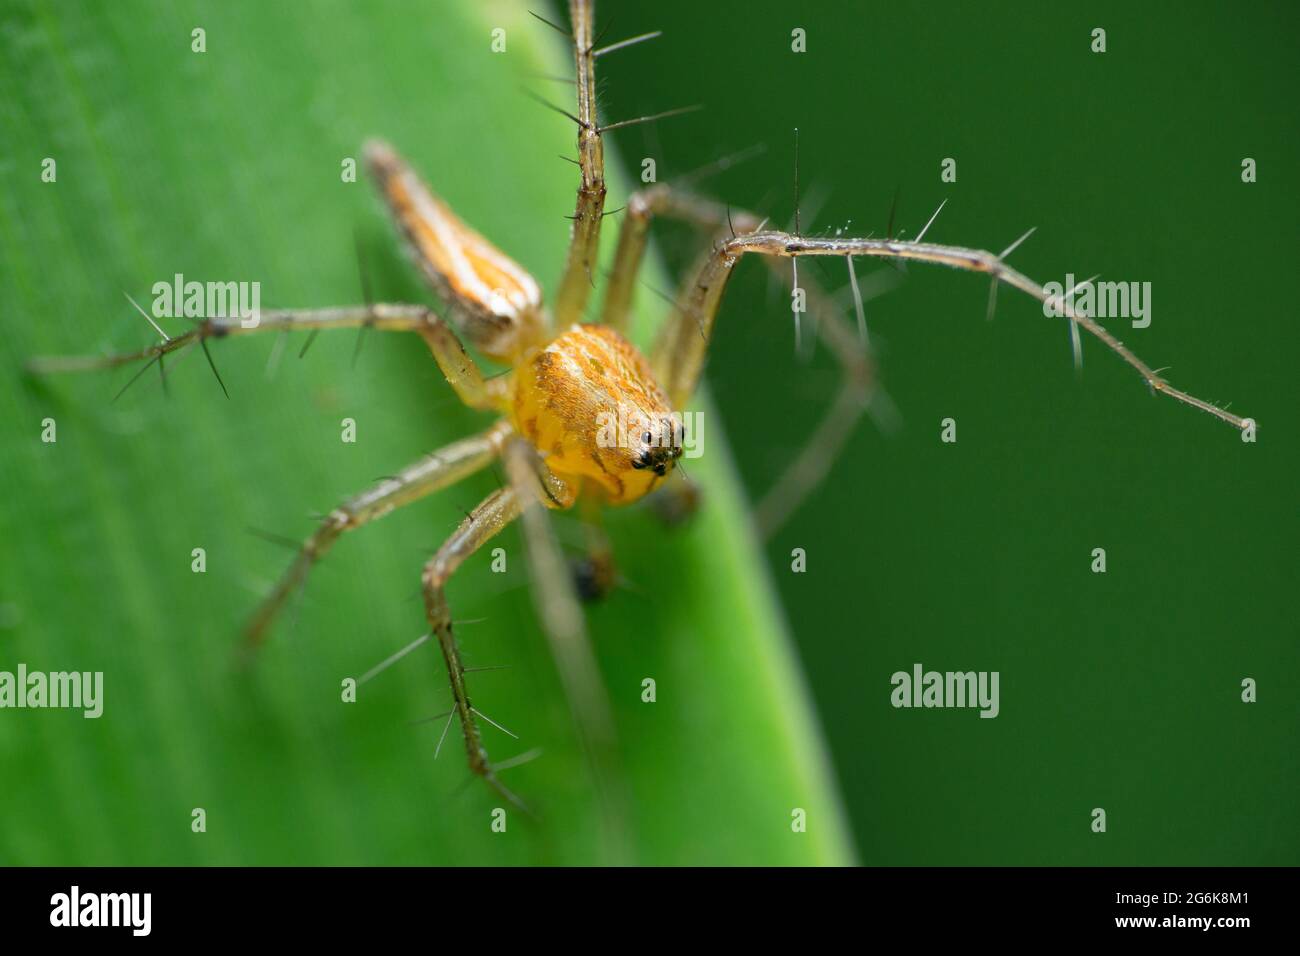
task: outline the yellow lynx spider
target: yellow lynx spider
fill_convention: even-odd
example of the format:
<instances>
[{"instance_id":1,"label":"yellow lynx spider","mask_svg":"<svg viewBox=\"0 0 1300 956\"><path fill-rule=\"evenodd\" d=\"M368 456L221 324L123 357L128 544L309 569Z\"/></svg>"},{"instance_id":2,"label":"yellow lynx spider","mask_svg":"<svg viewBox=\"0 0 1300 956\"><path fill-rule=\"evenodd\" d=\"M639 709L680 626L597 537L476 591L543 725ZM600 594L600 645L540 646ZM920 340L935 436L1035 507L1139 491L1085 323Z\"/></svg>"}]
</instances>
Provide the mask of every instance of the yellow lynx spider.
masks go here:
<instances>
[{"instance_id":1,"label":"yellow lynx spider","mask_svg":"<svg viewBox=\"0 0 1300 956\"><path fill-rule=\"evenodd\" d=\"M464 561L512 521L522 520L538 608L589 755L610 746L611 722L570 577L538 502L547 509L570 509L580 497L604 506L631 503L660 488L684 450L679 410L696 390L726 282L742 255L756 252L772 264L804 256L845 257L856 298L855 257L917 260L985 274L1056 308L1074 327L1092 334L1137 371L1151 388L1244 430L1254 424L1171 386L1098 323L1003 262L1018 242L1000 255L917 240L802 237L764 227L766 220L659 184L628 199L598 323L581 322L596 276L595 261L606 196L602 135L622 122L601 127L595 111L595 61L603 53L653 35L596 49L593 40L594 0L569 0L577 95L576 122L580 182L567 257L555 300L547 310L534 278L456 216L389 145L371 141L364 151L369 170L424 277L446 304L445 316L411 303L264 312L253 329L234 318L207 318L189 332L136 352L104 357L37 359L30 364L39 373L104 368L163 357L205 340L269 331L366 327L420 335L463 404L499 416L484 432L450 444L342 503L326 517L247 625L248 646L263 643L278 612L338 537L501 460L510 481L481 502L423 568L422 585L428 626L444 657L454 702L446 727L456 718L463 734L469 767L504 797L520 802L501 782L483 744L444 590L449 579ZM816 331L843 367L843 387L805 445L757 508L758 525L768 533L788 517L822 479L873 395L873 373L863 342L820 290L805 281L808 311L817 316ZM624 337L651 220L657 216L686 220L714 236L648 356ZM644 425L623 444L601 441L599 421L621 408L633 410ZM484 356L508 366L508 375L486 378L462 345L462 337ZM590 561L596 589L610 582L612 564L600 541Z\"/></svg>"}]
</instances>

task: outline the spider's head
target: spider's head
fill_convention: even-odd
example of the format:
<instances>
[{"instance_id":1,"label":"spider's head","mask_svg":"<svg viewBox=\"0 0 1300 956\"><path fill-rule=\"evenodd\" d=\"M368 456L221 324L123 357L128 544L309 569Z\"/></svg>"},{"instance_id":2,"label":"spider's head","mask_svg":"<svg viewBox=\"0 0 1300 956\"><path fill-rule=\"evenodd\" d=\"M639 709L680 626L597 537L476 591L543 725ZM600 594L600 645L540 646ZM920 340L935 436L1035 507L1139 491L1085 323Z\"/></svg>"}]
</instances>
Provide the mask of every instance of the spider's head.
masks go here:
<instances>
[{"instance_id":1,"label":"spider's head","mask_svg":"<svg viewBox=\"0 0 1300 956\"><path fill-rule=\"evenodd\" d=\"M646 422L636 445L630 450L632 455L631 467L638 470L648 469L658 476L665 476L684 452L685 427L683 423L671 415L660 419Z\"/></svg>"}]
</instances>

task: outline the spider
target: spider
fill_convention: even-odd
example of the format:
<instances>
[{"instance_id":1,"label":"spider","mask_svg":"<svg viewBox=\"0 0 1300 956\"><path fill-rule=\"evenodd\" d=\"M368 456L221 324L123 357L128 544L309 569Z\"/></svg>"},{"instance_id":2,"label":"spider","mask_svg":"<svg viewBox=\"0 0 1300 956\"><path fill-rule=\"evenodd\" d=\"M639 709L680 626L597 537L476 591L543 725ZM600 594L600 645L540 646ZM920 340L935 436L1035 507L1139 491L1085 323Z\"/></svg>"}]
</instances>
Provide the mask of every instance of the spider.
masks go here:
<instances>
[{"instance_id":1,"label":"spider","mask_svg":"<svg viewBox=\"0 0 1300 956\"><path fill-rule=\"evenodd\" d=\"M454 704L441 733L458 721L470 770L516 806L523 803L502 784L484 746L478 719L489 720L473 706L446 595L447 583L462 564L510 522L521 521L542 627L550 640L584 747L594 762L609 761L612 722L586 637L575 584L546 522L545 510L626 505L657 491L690 502L682 484L667 481L683 453L682 409L698 386L716 317L733 268L745 254L757 254L804 295L814 328L842 369L843 386L804 446L757 507L758 528L768 534L784 521L821 481L877 390L866 344L854 260L863 257L936 263L991 276L989 308L1001 282L1057 309L1069 322L1077 354L1080 328L1094 336L1136 370L1150 388L1246 431L1254 424L1171 386L1092 318L1073 309L1068 293L1053 295L1003 261L1025 237L999 253L923 242L929 223L914 240L803 236L796 215L793 232L767 228L767 221L667 184L654 185L628 198L597 322L582 322L597 276L596 257L605 208L603 134L634 121L602 125L597 118L595 68L599 55L653 35L599 47L594 36L594 0L569 0L571 29L558 27L571 41L576 74L577 112L562 111L576 124L580 180L566 260L554 300L547 310L535 279L453 213L391 146L373 140L364 147L367 168L423 276L445 305L445 315L419 304L386 304L264 312L252 327L235 317L207 317L189 331L139 351L104 357L40 359L31 364L39 372L114 367L143 360L150 364L196 343L207 353L207 340L268 331L364 328L413 333L423 339L456 395L466 406L499 416L489 428L428 455L340 504L326 516L247 625L245 647L263 644L279 611L340 536L501 461L508 480L475 508L424 566L421 578L426 619L446 665ZM711 236L651 351L645 355L624 336L652 219L681 219ZM796 265L802 256L838 256L845 260L858 318L857 332L807 276L801 285ZM608 544L596 533L581 584L589 595L607 589L614 578ZM625 441L607 441L601 422L628 410L637 424ZM486 376L463 345L508 368L505 375Z\"/></svg>"}]
</instances>

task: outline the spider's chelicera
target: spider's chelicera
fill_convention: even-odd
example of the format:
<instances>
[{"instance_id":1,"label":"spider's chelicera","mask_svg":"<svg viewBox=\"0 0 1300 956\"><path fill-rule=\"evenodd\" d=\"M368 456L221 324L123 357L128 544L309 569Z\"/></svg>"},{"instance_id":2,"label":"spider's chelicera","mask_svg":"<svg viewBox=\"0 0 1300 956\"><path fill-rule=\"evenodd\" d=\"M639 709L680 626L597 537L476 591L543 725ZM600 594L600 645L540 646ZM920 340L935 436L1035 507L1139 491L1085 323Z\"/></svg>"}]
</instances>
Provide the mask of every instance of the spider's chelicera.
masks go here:
<instances>
[{"instance_id":1,"label":"spider's chelicera","mask_svg":"<svg viewBox=\"0 0 1300 956\"><path fill-rule=\"evenodd\" d=\"M445 316L419 304L379 304L310 310L265 311L252 327L235 317L208 317L188 332L137 352L107 357L39 359L30 365L41 372L111 367L148 358L150 364L197 343L207 353L207 339L277 330L318 330L362 327L415 333L425 341L450 384L464 404L499 416L486 430L438 450L349 499L330 512L248 624L248 646L262 643L277 613L339 536L502 460L510 481L479 504L423 568L422 582L427 622L445 660L454 699L438 747L454 719L462 729L469 766L507 799L520 802L501 782L482 742L478 718L492 722L472 705L445 593L446 582L463 562L508 524L520 519L534 577L534 597L589 756L611 762L612 723L575 600L574 583L538 507L569 509L580 498L598 505L626 505L654 492L678 498L664 510L679 515L696 499L687 482L667 480L683 451L685 430L678 414L697 387L717 311L733 267L745 253L758 253L772 266L806 255L845 258L860 322L856 333L827 295L794 269L778 271L802 293L819 338L844 370L842 388L804 446L756 509L758 527L768 533L783 522L821 480L875 392L854 268L854 258L913 259L985 274L1052 306L1078 330L1092 334L1136 370L1151 388L1247 431L1255 424L1172 387L1094 320L1003 262L1019 241L1000 254L917 240L801 236L763 228L768 221L659 183L628 198L597 324L581 321L597 273L595 261L606 196L602 135L626 123L599 124L595 106L595 61L601 53L651 36L594 48L592 0L569 0L577 95L576 114L580 181L567 259L554 301L547 311L534 278L456 216L389 146L374 141L366 146L367 166L424 277L445 303ZM624 337L637 276L654 216L687 220L713 237L647 356ZM591 555L580 567L576 582L585 595L600 593L614 580L607 544L593 525ZM614 415L636 423L626 440L602 440L600 422ZM486 378L461 343L464 338L484 357L508 366L508 374Z\"/></svg>"}]
</instances>

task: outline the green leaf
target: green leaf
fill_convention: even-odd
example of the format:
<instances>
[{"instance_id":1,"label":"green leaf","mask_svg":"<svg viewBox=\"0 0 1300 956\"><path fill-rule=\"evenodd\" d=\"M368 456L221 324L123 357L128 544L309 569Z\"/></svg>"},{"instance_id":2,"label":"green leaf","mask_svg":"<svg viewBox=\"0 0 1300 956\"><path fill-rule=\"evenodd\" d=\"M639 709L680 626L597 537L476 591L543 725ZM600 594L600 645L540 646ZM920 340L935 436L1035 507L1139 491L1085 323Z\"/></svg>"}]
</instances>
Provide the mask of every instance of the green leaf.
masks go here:
<instances>
[{"instance_id":1,"label":"green leaf","mask_svg":"<svg viewBox=\"0 0 1300 956\"><path fill-rule=\"evenodd\" d=\"M0 670L103 672L103 716L53 709L0 711L0 862L25 864L580 863L602 860L591 788L558 679L530 605L516 531L502 535L509 570L493 574L487 553L472 558L448 589L469 665L512 665L470 676L476 704L522 740L484 729L494 760L540 746L542 758L508 772L508 783L541 809L538 822L511 814L505 835L489 829L495 797L466 771L456 730L435 763L441 720L411 724L448 708L442 660L428 644L361 688L358 703L342 703L340 687L423 633L418 574L425 559L498 480L487 473L346 537L313 573L303 598L250 674L232 666L239 626L291 556L249 528L299 539L341 498L487 421L459 405L419 340L371 331L353 368L353 334L322 335L302 361L294 338L278 353L274 335L215 344L212 355L231 396L227 399L200 357L168 362L169 398L152 368L114 404L111 400L137 368L35 381L21 371L27 357L141 347L157 337L122 294L147 304L157 281L260 281L264 308L361 302L353 233L359 234L374 295L384 301L428 301L365 181L343 182L341 165L372 135L389 139L466 218L553 289L561 267L576 180L572 125L522 94L566 70L563 40L515 6L384 3L70 4L19 2L1 30L0 305L4 313L0 485ZM610 694L631 794L631 858L640 863L845 863L851 851L816 727L716 418L706 418L706 456L688 464L707 501L689 530L668 532L642 507L610 516L625 586L587 617ZM507 53L491 53L490 30L507 29ZM356 420L357 443L340 441L342 419ZM573 547L579 528L561 519L557 533ZM793 809L807 810L807 833L792 832ZM657 702L642 703L642 679L655 679ZM191 571L194 548L206 551L206 572ZM206 833L191 832L194 809L206 812ZM58 441L41 441L44 419L54 419ZM555 82L553 101L567 104L572 87ZM55 160L56 181L41 181L44 159ZM200 27L207 51L191 50Z\"/></svg>"}]
</instances>

